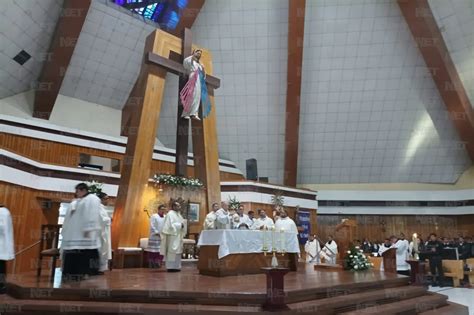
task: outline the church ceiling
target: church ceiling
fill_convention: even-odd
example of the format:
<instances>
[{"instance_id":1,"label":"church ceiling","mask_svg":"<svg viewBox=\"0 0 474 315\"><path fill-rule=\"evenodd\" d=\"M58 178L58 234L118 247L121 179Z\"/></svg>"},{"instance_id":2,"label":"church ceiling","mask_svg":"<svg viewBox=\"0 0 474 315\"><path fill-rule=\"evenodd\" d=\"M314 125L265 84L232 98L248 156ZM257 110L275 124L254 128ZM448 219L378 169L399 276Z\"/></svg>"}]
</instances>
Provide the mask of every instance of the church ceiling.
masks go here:
<instances>
[{"instance_id":1,"label":"church ceiling","mask_svg":"<svg viewBox=\"0 0 474 315\"><path fill-rule=\"evenodd\" d=\"M395 1L387 0L307 0L304 49L299 154L299 183L422 182L453 183L470 163L429 73ZM193 27L194 42L210 49L213 55L215 75L221 78L222 86L215 94L218 119L219 149L221 156L233 160L244 171L246 159L257 158L259 175L269 177L272 182L281 183L283 178L287 51L287 0L251 0L233 1L207 0ZM119 109L123 106L137 77L140 68L145 38L156 26L119 7L111 1L93 0L92 4L61 88L61 94ZM0 99L33 88L42 66L41 58L47 50L62 1L52 0L36 0L34 11L29 4L32 0L15 1L6 0L0 12ZM464 85L474 104L474 12L471 0L429 0ZM170 147L175 147L177 84L176 76L168 75L158 135L161 142ZM32 56L22 67L11 59L23 49Z\"/></svg>"}]
</instances>

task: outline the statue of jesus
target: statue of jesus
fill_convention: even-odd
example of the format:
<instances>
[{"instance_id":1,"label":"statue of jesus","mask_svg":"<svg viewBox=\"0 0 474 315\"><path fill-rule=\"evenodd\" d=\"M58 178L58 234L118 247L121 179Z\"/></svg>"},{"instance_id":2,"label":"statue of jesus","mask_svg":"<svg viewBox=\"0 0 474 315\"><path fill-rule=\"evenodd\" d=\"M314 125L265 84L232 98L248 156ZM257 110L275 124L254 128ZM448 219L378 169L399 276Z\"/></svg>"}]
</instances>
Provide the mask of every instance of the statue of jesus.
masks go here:
<instances>
[{"instance_id":1,"label":"statue of jesus","mask_svg":"<svg viewBox=\"0 0 474 315\"><path fill-rule=\"evenodd\" d=\"M203 65L199 62L202 54L202 50L197 49L193 51L192 55L184 59L183 65L188 75L188 80L184 87L180 93L180 99L183 106L183 112L181 117L188 119L192 118L196 120L200 120L198 113L200 103L202 102L203 108L203 118L207 117L211 110L211 106L207 90L205 79L205 71Z\"/></svg>"}]
</instances>

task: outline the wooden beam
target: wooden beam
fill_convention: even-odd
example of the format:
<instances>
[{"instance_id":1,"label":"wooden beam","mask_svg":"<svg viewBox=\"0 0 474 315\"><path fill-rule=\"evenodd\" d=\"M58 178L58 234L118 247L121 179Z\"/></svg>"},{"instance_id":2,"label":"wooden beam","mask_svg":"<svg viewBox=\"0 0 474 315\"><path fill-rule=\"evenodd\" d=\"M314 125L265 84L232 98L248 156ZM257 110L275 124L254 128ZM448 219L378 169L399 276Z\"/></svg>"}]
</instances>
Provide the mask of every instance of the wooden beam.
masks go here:
<instances>
[{"instance_id":1,"label":"wooden beam","mask_svg":"<svg viewBox=\"0 0 474 315\"><path fill-rule=\"evenodd\" d=\"M185 28L191 29L197 17L205 2L205 0L189 0L188 5L182 10L180 20L177 26L174 30L168 32L176 36L181 36L181 35Z\"/></svg>"},{"instance_id":2,"label":"wooden beam","mask_svg":"<svg viewBox=\"0 0 474 315\"><path fill-rule=\"evenodd\" d=\"M142 197L145 191L150 175L151 164L156 135L164 90L166 71L162 68L144 63L140 72L138 80L130 97L135 99L126 103L135 103L133 112L129 118L129 128L133 128L133 132L129 132L126 150L124 158L118 194L115 209L112 227L112 240L114 248L132 246L136 246L140 236L140 229L135 226L139 224L143 209L143 202ZM159 31L155 31L146 38L145 51L163 52L158 42Z\"/></svg>"},{"instance_id":3,"label":"wooden beam","mask_svg":"<svg viewBox=\"0 0 474 315\"><path fill-rule=\"evenodd\" d=\"M298 155L299 133L300 109L301 85L302 64L303 52L304 29L305 11L305 0L289 0L288 29L288 51L287 74L286 122L285 133L285 151L284 174L284 185L289 186L296 186L297 180Z\"/></svg>"},{"instance_id":4,"label":"wooden beam","mask_svg":"<svg viewBox=\"0 0 474 315\"><path fill-rule=\"evenodd\" d=\"M177 119L176 146L175 175L187 177L188 144L189 136L189 121L185 119L181 118L184 109L179 97L178 96ZM181 57L182 62L186 57L191 55L192 51L192 34L189 28L186 28L183 32L183 41ZM178 95L182 91L187 81L187 76L183 75L179 75L179 86Z\"/></svg>"},{"instance_id":5,"label":"wooden beam","mask_svg":"<svg viewBox=\"0 0 474 315\"><path fill-rule=\"evenodd\" d=\"M182 64L154 53L149 51L147 61L154 64L158 65L166 69L167 71L177 75L182 75L186 73ZM208 85L215 89L220 88L220 79L213 76L207 73L206 74L206 78L205 80Z\"/></svg>"},{"instance_id":6,"label":"wooden beam","mask_svg":"<svg viewBox=\"0 0 474 315\"><path fill-rule=\"evenodd\" d=\"M474 161L474 113L471 104L456 68L450 56L449 52L431 9L427 0L398 0L398 4L428 68L449 113L450 117L458 131L459 136L471 159Z\"/></svg>"},{"instance_id":7,"label":"wooden beam","mask_svg":"<svg viewBox=\"0 0 474 315\"><path fill-rule=\"evenodd\" d=\"M65 0L63 6L62 11L58 20L50 48L46 56L42 71L39 77L35 93L34 107L33 116L37 118L48 119L51 114L68 67L73 53L86 18L92 0Z\"/></svg>"},{"instance_id":8,"label":"wooden beam","mask_svg":"<svg viewBox=\"0 0 474 315\"><path fill-rule=\"evenodd\" d=\"M194 169L195 177L201 180L204 184L206 188L206 195L207 209L206 214L211 209L213 203L221 201L221 197L220 176L218 167L219 163L217 130L216 125L216 112L214 98L214 90L210 87L208 90L210 100L212 107L211 113L204 119L200 121L195 120L191 120L194 161ZM208 61L203 61L206 71L212 71L212 66L210 58ZM199 114L202 118L202 106L200 105Z\"/></svg>"}]
</instances>

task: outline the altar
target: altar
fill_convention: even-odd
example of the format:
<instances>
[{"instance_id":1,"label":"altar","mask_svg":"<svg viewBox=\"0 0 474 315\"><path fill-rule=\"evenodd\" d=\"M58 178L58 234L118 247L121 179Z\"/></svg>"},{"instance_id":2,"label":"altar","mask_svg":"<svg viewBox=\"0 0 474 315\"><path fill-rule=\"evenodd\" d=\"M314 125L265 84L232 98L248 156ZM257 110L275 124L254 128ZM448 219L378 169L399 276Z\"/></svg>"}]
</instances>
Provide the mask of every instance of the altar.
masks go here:
<instances>
[{"instance_id":1,"label":"altar","mask_svg":"<svg viewBox=\"0 0 474 315\"><path fill-rule=\"evenodd\" d=\"M293 233L269 231L239 230L205 230L201 232L198 244L200 248L200 252L198 264L198 269L200 274L220 277L225 276L251 274L262 273L261 267L270 267L274 251L280 267L285 267L293 271L297 270L298 257L300 250L297 235Z\"/></svg>"}]
</instances>

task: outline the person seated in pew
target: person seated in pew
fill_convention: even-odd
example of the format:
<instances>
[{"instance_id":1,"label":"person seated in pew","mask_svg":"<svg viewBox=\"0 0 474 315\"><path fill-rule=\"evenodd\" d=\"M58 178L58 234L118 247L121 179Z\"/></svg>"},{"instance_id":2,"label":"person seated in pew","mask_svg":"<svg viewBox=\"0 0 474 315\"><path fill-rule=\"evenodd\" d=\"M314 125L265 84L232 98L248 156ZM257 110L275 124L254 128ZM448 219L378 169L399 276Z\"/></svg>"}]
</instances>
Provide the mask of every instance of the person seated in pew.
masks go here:
<instances>
[{"instance_id":1,"label":"person seated in pew","mask_svg":"<svg viewBox=\"0 0 474 315\"><path fill-rule=\"evenodd\" d=\"M254 222L251 228L251 229L256 230L262 230L267 229L265 230L270 230L275 227L273 220L267 216L265 210L261 209L257 210L259 216Z\"/></svg>"},{"instance_id":2,"label":"person seated in pew","mask_svg":"<svg viewBox=\"0 0 474 315\"><path fill-rule=\"evenodd\" d=\"M463 237L462 236L458 238L458 240L456 246L458 249L459 259L464 260L470 257L470 245L465 242Z\"/></svg>"},{"instance_id":3,"label":"person seated in pew","mask_svg":"<svg viewBox=\"0 0 474 315\"><path fill-rule=\"evenodd\" d=\"M373 251L373 247L372 245L367 238L365 238L362 243L360 247L361 250L365 253L372 253Z\"/></svg>"},{"instance_id":4,"label":"person seated in pew","mask_svg":"<svg viewBox=\"0 0 474 315\"><path fill-rule=\"evenodd\" d=\"M443 237L442 240L442 248L452 248L453 246L453 244L449 241L447 237Z\"/></svg>"}]
</instances>

